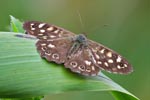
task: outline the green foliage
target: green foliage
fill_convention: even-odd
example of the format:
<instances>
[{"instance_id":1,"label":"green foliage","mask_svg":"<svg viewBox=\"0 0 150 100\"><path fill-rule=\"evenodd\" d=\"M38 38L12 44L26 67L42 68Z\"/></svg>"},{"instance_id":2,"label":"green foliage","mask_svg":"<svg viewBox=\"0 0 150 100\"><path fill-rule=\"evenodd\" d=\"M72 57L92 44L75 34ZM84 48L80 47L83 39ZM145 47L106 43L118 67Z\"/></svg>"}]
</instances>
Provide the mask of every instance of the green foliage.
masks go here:
<instances>
[{"instance_id":1,"label":"green foliage","mask_svg":"<svg viewBox=\"0 0 150 100\"><path fill-rule=\"evenodd\" d=\"M22 27L22 22L21 22L17 19L10 15L11 23L10 22L11 27L10 27L12 32L19 32L24 33L24 31Z\"/></svg>"},{"instance_id":2,"label":"green foliage","mask_svg":"<svg viewBox=\"0 0 150 100\"><path fill-rule=\"evenodd\" d=\"M37 98L32 98L30 99L37 100L38 100L38 95L39 96L48 94L52 94L68 92L75 91L107 91L111 92L116 100L139 100L139 99L106 76L104 74L100 74L100 76L94 77L87 77L76 74L65 68L64 67L63 65L59 65L54 63L50 63L43 59L42 60L36 50L35 44L35 40L17 37L16 35L20 34L21 36L21 33L6 32L0 32L0 85L0 97L4 97L9 98L9 97L20 98L24 98L37 97ZM11 21L12 29L16 32L23 32L22 26L21 22L20 22L13 17L11 17Z\"/></svg>"}]
</instances>

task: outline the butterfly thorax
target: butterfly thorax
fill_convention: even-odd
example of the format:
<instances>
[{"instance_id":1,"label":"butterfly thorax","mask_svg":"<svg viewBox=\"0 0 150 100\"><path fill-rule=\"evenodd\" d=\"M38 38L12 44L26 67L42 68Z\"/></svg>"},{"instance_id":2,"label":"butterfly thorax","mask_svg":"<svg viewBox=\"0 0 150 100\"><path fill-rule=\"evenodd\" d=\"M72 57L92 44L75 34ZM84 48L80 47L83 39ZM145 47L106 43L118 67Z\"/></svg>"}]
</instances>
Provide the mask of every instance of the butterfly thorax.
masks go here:
<instances>
[{"instance_id":1,"label":"butterfly thorax","mask_svg":"<svg viewBox=\"0 0 150 100\"><path fill-rule=\"evenodd\" d=\"M75 55L75 54L88 46L88 44L86 36L84 34L80 34L78 35L77 35L74 37L72 43L73 41L73 44L69 50L68 54L67 55L69 59L71 57L71 55Z\"/></svg>"}]
</instances>

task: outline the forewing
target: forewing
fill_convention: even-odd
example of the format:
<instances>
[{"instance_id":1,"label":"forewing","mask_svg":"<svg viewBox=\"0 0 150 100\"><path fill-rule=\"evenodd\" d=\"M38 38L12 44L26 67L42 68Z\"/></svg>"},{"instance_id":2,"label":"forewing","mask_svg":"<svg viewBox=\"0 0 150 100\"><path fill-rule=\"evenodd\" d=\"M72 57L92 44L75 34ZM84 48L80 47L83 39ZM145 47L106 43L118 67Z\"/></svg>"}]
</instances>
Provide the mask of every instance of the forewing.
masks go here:
<instances>
[{"instance_id":1,"label":"forewing","mask_svg":"<svg viewBox=\"0 0 150 100\"><path fill-rule=\"evenodd\" d=\"M128 62L127 60L117 53L110 49L100 44L93 41L89 40L89 47L91 50L95 60L96 65L101 69L105 70L109 72L123 74L127 74L133 71L132 67Z\"/></svg>"},{"instance_id":2,"label":"forewing","mask_svg":"<svg viewBox=\"0 0 150 100\"><path fill-rule=\"evenodd\" d=\"M40 53L41 57L45 58L49 61L52 61L59 64L62 63L64 63L67 57L67 53L70 48L72 44L72 42L70 38L61 38L57 39L43 40L38 40L37 44L36 42L37 51Z\"/></svg>"},{"instance_id":3,"label":"forewing","mask_svg":"<svg viewBox=\"0 0 150 100\"><path fill-rule=\"evenodd\" d=\"M26 34L29 34L34 36L38 38L39 39L53 39L63 37L67 37L74 36L75 34L64 29L54 25L41 22L35 21L26 21L28 22L24 22L23 27L26 31Z\"/></svg>"},{"instance_id":4,"label":"forewing","mask_svg":"<svg viewBox=\"0 0 150 100\"><path fill-rule=\"evenodd\" d=\"M92 58L91 52L89 48L81 48L73 55L72 55L70 59L66 61L64 65L65 65L66 68L69 68L74 72L82 74L82 75L93 76L97 75L100 70L100 68L99 68L96 66L95 66L93 61Z\"/></svg>"}]
</instances>

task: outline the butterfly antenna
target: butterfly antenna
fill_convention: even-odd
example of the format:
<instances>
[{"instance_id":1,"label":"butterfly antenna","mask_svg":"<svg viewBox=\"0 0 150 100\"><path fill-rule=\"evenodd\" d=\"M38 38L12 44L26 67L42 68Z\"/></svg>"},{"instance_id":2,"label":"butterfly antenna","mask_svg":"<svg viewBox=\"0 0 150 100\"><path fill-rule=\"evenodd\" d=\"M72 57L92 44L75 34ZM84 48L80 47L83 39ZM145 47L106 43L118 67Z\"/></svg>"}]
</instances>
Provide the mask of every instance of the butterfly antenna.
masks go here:
<instances>
[{"instance_id":1,"label":"butterfly antenna","mask_svg":"<svg viewBox=\"0 0 150 100\"><path fill-rule=\"evenodd\" d=\"M84 32L85 28L82 18L81 14L80 13L78 9L77 12L80 22L81 26L81 30L82 30L84 35L86 36L88 35Z\"/></svg>"}]
</instances>

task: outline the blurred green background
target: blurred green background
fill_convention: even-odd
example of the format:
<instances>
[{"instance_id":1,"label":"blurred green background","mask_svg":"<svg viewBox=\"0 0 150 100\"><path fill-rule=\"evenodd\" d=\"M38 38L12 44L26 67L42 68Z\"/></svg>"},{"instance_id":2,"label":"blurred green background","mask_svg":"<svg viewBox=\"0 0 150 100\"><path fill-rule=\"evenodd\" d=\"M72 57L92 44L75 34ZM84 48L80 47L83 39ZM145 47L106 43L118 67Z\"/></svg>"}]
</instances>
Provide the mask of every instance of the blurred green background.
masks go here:
<instances>
[{"instance_id":1,"label":"blurred green background","mask_svg":"<svg viewBox=\"0 0 150 100\"><path fill-rule=\"evenodd\" d=\"M150 9L150 0L4 0L0 2L0 31L9 31L9 24L10 22L9 15L12 15L17 18L23 21L30 20L35 20L42 21L54 24L60 26L73 32L78 34L84 32L88 33L89 38L105 45L120 53L126 58L127 58L134 68L134 72L129 75L119 75L111 74L103 72L108 76L125 88L138 97L142 100L150 100L150 69ZM45 97L49 100L51 99L56 100L67 100L65 99L74 100L92 100L90 99L99 100L113 100L112 96L107 92L75 92L71 93L67 93L53 95ZM77 11L79 11L82 18L83 26L81 23Z\"/></svg>"}]
</instances>

